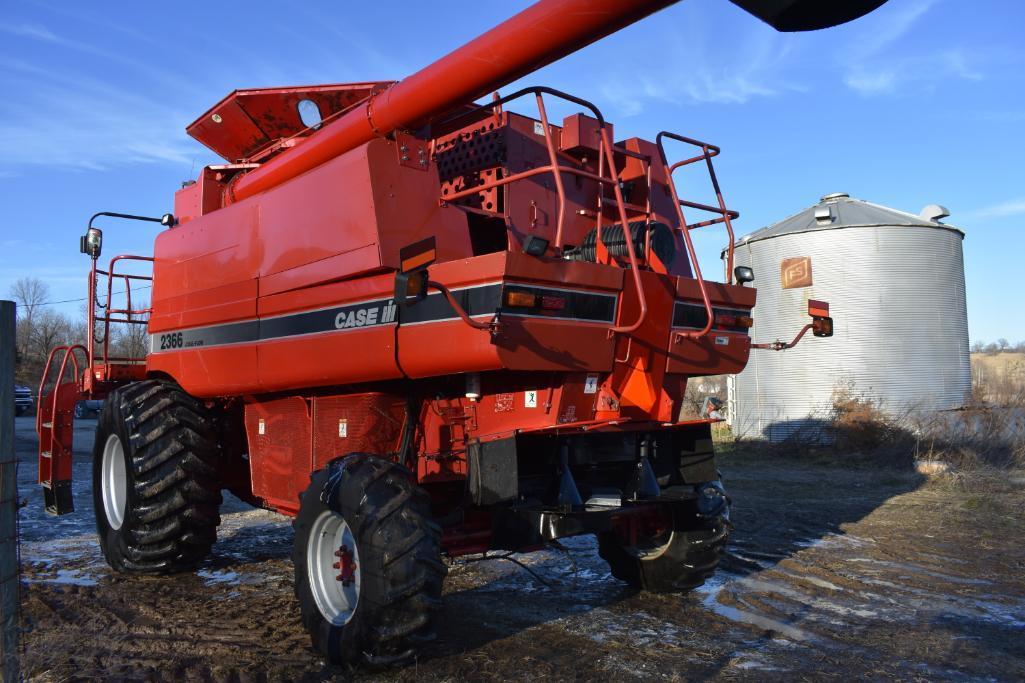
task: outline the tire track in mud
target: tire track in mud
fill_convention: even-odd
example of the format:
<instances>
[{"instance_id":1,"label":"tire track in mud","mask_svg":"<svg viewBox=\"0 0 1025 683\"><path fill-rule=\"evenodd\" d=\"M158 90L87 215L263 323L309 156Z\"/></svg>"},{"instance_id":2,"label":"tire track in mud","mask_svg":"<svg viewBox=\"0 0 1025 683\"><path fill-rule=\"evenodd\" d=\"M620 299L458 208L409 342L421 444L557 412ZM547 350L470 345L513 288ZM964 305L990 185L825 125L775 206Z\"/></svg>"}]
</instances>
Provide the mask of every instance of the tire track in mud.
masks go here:
<instances>
[{"instance_id":1,"label":"tire track in mud","mask_svg":"<svg viewBox=\"0 0 1025 683\"><path fill-rule=\"evenodd\" d=\"M363 677L382 680L692 679L897 678L1021 680L1025 676L1025 550L1020 542L1025 498L1020 484L989 494L997 507L972 503L978 496L898 473L810 466L794 461L771 463L727 460L723 467L734 502L735 531L720 572L702 589L686 595L638 594L611 577L591 538L567 539L564 547L518 557L542 579L508 562L451 561L437 641L415 665L397 671L356 672L324 666L299 623L289 558L293 533L287 519L263 511L226 510L213 557L196 573L163 578L114 575L105 566L91 532L65 523L48 529L39 523L23 546L26 670L36 681L73 679L257 681Z\"/></svg>"}]
</instances>

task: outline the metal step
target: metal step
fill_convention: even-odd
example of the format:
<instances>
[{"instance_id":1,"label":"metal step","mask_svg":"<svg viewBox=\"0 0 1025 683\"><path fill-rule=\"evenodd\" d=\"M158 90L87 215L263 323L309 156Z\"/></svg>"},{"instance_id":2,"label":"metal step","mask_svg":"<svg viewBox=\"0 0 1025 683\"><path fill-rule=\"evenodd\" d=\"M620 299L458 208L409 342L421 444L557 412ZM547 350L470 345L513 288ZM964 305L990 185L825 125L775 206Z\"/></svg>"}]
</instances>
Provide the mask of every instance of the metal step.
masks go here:
<instances>
[{"instance_id":1,"label":"metal step","mask_svg":"<svg viewBox=\"0 0 1025 683\"><path fill-rule=\"evenodd\" d=\"M52 454L51 451L43 451L40 453L40 457L45 458L51 458Z\"/></svg>"},{"instance_id":2,"label":"metal step","mask_svg":"<svg viewBox=\"0 0 1025 683\"><path fill-rule=\"evenodd\" d=\"M46 423L42 423L42 427L48 429L52 428L52 422L44 422Z\"/></svg>"}]
</instances>

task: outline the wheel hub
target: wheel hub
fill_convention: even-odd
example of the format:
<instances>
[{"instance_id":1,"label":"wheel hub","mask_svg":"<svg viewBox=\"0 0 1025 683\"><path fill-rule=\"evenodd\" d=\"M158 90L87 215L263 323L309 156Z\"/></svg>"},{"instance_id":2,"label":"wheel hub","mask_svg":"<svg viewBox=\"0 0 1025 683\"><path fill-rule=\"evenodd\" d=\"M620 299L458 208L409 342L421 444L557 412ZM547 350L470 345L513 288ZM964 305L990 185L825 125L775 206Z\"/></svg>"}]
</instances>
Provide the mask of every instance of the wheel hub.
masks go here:
<instances>
[{"instance_id":1,"label":"wheel hub","mask_svg":"<svg viewBox=\"0 0 1025 683\"><path fill-rule=\"evenodd\" d=\"M313 522L307 544L307 569L311 591L318 608L325 620L336 626L344 625L350 621L356 610L360 595L360 582L359 553L354 533L342 516L331 510L324 510Z\"/></svg>"},{"instance_id":2,"label":"wheel hub","mask_svg":"<svg viewBox=\"0 0 1025 683\"><path fill-rule=\"evenodd\" d=\"M115 531L121 528L124 521L127 498L127 484L126 461L122 444L117 434L111 434L104 445L101 464L101 494L105 516L110 527Z\"/></svg>"},{"instance_id":3,"label":"wheel hub","mask_svg":"<svg viewBox=\"0 0 1025 683\"><path fill-rule=\"evenodd\" d=\"M341 582L343 586L347 587L354 584L357 567L353 553L346 544L343 543L335 554L340 560L331 566L340 571L336 579Z\"/></svg>"}]
</instances>

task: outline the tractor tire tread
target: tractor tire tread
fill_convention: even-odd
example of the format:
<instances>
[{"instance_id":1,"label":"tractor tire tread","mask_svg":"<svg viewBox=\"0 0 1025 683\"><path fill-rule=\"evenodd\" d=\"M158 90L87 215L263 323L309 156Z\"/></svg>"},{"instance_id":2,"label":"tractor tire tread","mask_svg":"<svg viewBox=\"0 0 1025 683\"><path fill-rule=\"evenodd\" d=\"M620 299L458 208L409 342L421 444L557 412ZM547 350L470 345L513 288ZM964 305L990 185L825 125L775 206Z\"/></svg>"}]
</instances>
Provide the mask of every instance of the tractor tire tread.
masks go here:
<instances>
[{"instance_id":1,"label":"tractor tire tread","mask_svg":"<svg viewBox=\"0 0 1025 683\"><path fill-rule=\"evenodd\" d=\"M129 507L117 542L103 544L104 552L112 566L123 571L143 573L170 573L191 570L208 555L215 540L220 518L218 510L222 499L217 467L220 454L215 419L202 403L171 383L159 380L145 380L115 389L103 411L116 411L116 415L104 416L100 420L123 422L130 473Z\"/></svg>"}]
</instances>

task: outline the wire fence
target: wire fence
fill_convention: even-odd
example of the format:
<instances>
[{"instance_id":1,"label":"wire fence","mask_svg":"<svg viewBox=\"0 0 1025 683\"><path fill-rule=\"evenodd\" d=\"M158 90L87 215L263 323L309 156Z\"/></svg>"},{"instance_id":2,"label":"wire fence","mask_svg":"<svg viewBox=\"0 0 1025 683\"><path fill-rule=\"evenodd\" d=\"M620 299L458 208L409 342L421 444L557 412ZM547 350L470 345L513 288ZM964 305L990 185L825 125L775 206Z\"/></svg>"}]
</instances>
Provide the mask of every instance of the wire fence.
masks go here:
<instances>
[{"instance_id":1,"label":"wire fence","mask_svg":"<svg viewBox=\"0 0 1025 683\"><path fill-rule=\"evenodd\" d=\"M5 683L20 681L20 561L18 531L17 460L15 449L14 398L15 328L16 307L13 301L0 301L0 679Z\"/></svg>"}]
</instances>

